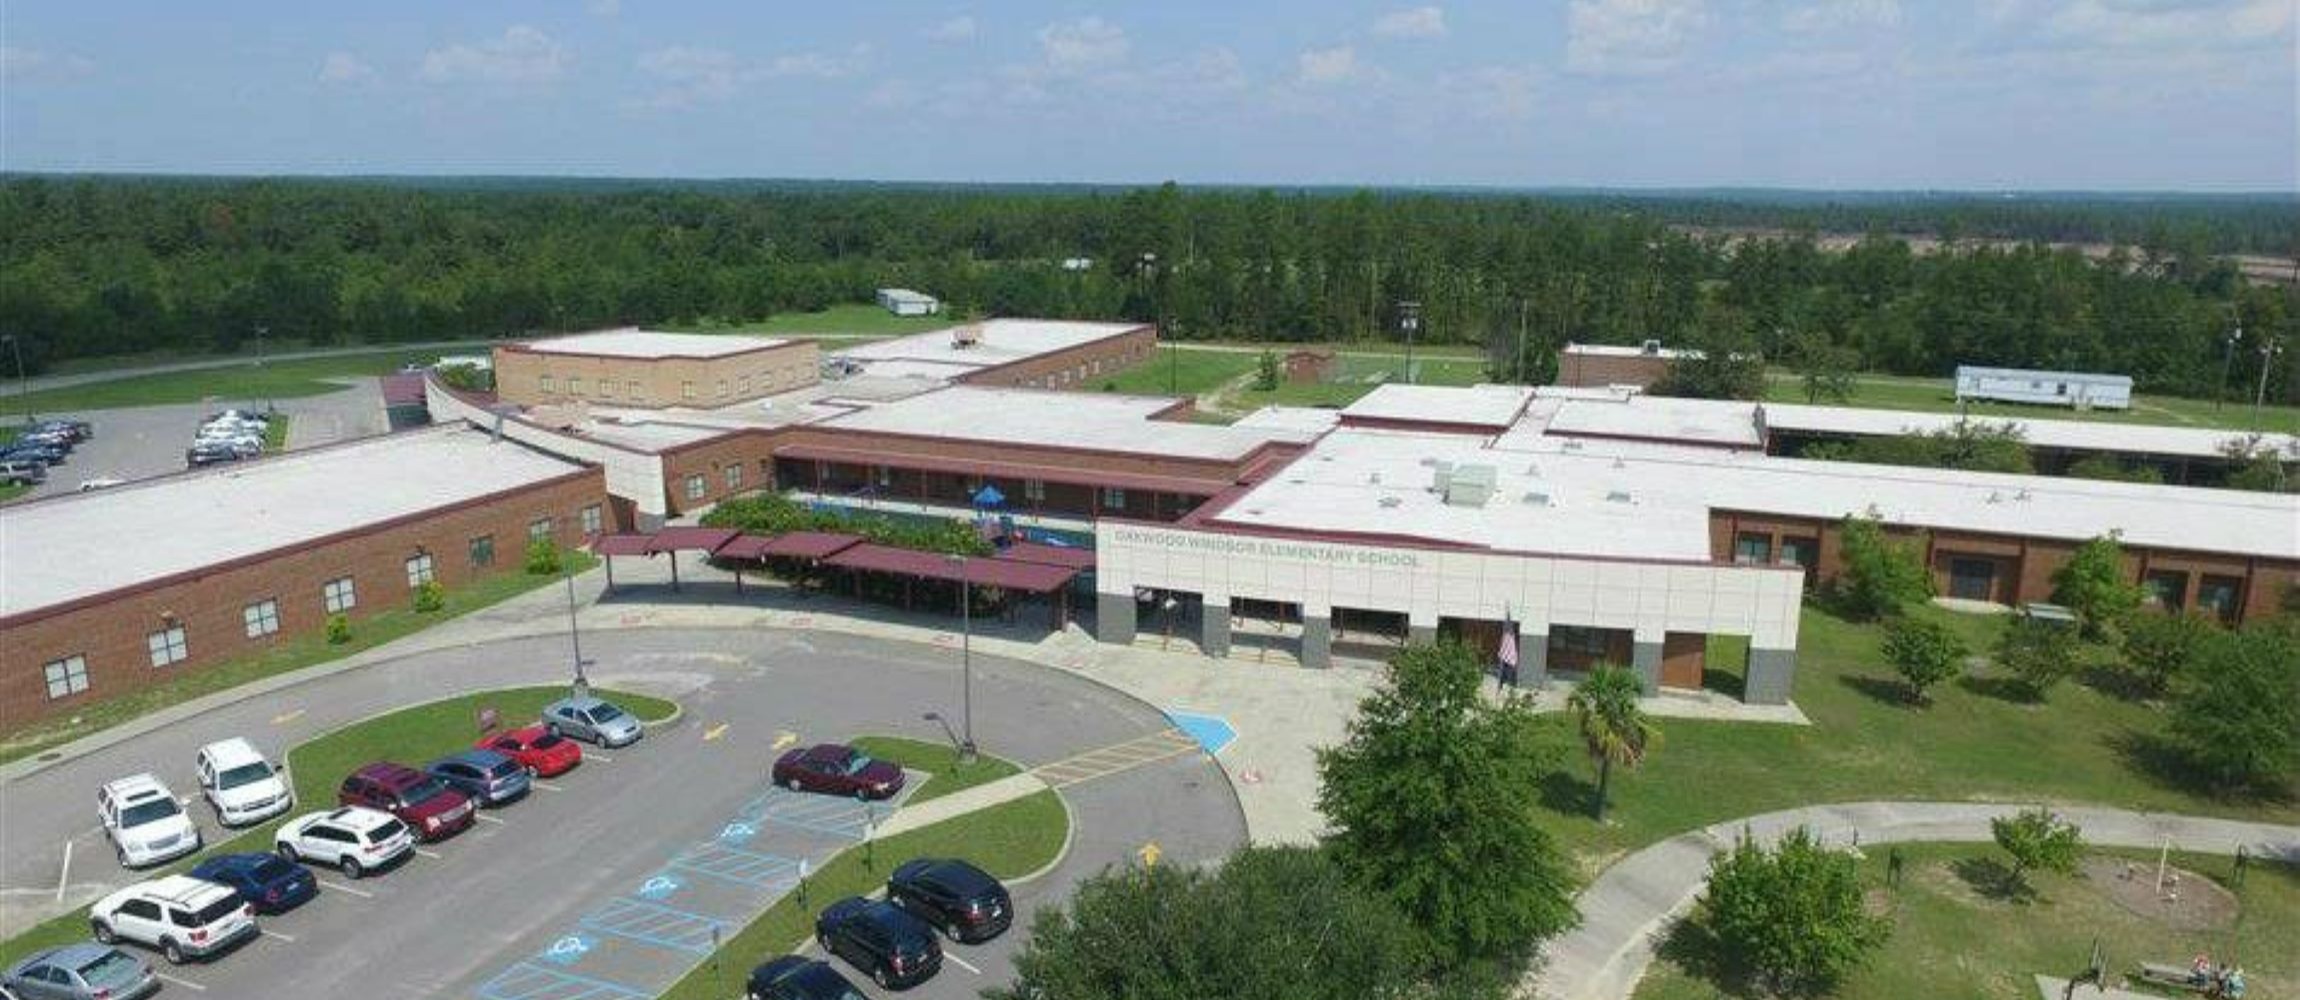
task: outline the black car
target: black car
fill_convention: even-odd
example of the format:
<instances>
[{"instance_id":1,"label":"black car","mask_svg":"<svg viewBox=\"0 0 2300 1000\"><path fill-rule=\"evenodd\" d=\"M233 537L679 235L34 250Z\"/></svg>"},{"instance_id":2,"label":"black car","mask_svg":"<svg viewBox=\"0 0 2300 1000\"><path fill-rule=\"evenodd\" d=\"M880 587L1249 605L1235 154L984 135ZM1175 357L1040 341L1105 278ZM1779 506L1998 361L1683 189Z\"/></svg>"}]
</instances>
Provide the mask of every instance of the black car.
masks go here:
<instances>
[{"instance_id":1,"label":"black car","mask_svg":"<svg viewBox=\"0 0 2300 1000\"><path fill-rule=\"evenodd\" d=\"M206 859L188 872L192 877L224 885L233 889L260 914L285 913L317 895L316 879L309 871L270 852L252 852L221 855Z\"/></svg>"},{"instance_id":2,"label":"black car","mask_svg":"<svg viewBox=\"0 0 2300 1000\"><path fill-rule=\"evenodd\" d=\"M235 462L242 460L244 456L237 450L228 445L198 445L186 450L187 467L200 467L215 464Z\"/></svg>"},{"instance_id":3,"label":"black car","mask_svg":"<svg viewBox=\"0 0 2300 1000\"><path fill-rule=\"evenodd\" d=\"M755 968L747 982L746 994L749 1000L866 1000L857 989L827 963L794 955L774 959Z\"/></svg>"},{"instance_id":4,"label":"black car","mask_svg":"<svg viewBox=\"0 0 2300 1000\"><path fill-rule=\"evenodd\" d=\"M892 872L887 885L887 900L940 930L947 937L961 943L977 943L995 938L1011 926L1013 915L1009 891L995 878L963 860L922 858L904 863Z\"/></svg>"},{"instance_id":5,"label":"black car","mask_svg":"<svg viewBox=\"0 0 2300 1000\"><path fill-rule=\"evenodd\" d=\"M39 461L48 465L62 464L68 453L66 449L34 440L20 439L0 451L0 456L11 460L26 461Z\"/></svg>"},{"instance_id":6,"label":"black car","mask_svg":"<svg viewBox=\"0 0 2300 1000\"><path fill-rule=\"evenodd\" d=\"M35 423L31 429L37 431L57 431L67 434L76 442L88 440L94 436L94 428L88 421L52 418Z\"/></svg>"},{"instance_id":7,"label":"black car","mask_svg":"<svg viewBox=\"0 0 2300 1000\"><path fill-rule=\"evenodd\" d=\"M931 978L940 968L943 954L931 928L890 903L850 896L830 905L817 917L816 938L827 954L839 956L867 975L884 989L903 989Z\"/></svg>"}]
</instances>

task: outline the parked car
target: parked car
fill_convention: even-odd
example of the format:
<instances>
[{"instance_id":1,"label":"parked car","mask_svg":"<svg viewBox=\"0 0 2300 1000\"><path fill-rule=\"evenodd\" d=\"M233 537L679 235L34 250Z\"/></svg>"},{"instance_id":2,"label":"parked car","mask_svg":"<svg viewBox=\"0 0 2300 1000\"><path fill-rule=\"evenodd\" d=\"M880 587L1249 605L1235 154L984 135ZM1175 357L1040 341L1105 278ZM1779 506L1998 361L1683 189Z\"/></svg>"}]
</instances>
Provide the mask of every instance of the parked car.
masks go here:
<instances>
[{"instance_id":1,"label":"parked car","mask_svg":"<svg viewBox=\"0 0 2300 1000\"><path fill-rule=\"evenodd\" d=\"M0 990L19 1000L139 1000L159 990L160 982L148 965L118 948L83 942L35 951L0 974Z\"/></svg>"},{"instance_id":2,"label":"parked car","mask_svg":"<svg viewBox=\"0 0 2300 1000\"><path fill-rule=\"evenodd\" d=\"M46 463L29 459L0 459L0 484L23 486L36 485L46 480Z\"/></svg>"},{"instance_id":3,"label":"parked car","mask_svg":"<svg viewBox=\"0 0 2300 1000\"><path fill-rule=\"evenodd\" d=\"M86 421L67 418L46 418L34 424L33 428L39 430L60 430L70 433L77 441L84 441L94 437L94 426Z\"/></svg>"},{"instance_id":4,"label":"parked car","mask_svg":"<svg viewBox=\"0 0 2300 1000\"><path fill-rule=\"evenodd\" d=\"M547 778L562 774L580 764L583 756L580 744L550 731L546 726L538 724L484 738L476 744L477 748L494 751L513 758L533 776Z\"/></svg>"},{"instance_id":5,"label":"parked car","mask_svg":"<svg viewBox=\"0 0 2300 1000\"><path fill-rule=\"evenodd\" d=\"M68 454L66 449L50 444L34 440L19 439L8 445L3 453L7 459L23 461L27 460L38 461L50 466L63 464Z\"/></svg>"},{"instance_id":6,"label":"parked car","mask_svg":"<svg viewBox=\"0 0 2300 1000\"><path fill-rule=\"evenodd\" d=\"M347 878L359 879L369 872L381 870L413 853L414 837L407 825L393 815L368 808L353 806L304 815L283 825L275 836L275 850L284 860L337 867Z\"/></svg>"},{"instance_id":7,"label":"parked car","mask_svg":"<svg viewBox=\"0 0 2300 1000\"><path fill-rule=\"evenodd\" d=\"M472 749L435 761L425 767L428 773L446 784L452 789L484 807L494 807L514 802L528 794L530 781L526 768L510 756L488 749Z\"/></svg>"},{"instance_id":8,"label":"parked car","mask_svg":"<svg viewBox=\"0 0 2300 1000\"><path fill-rule=\"evenodd\" d=\"M123 867L134 868L159 864L198 850L202 842L200 833L170 789L156 777L148 773L115 780L98 791L98 810L103 832L114 845L116 856Z\"/></svg>"},{"instance_id":9,"label":"parked car","mask_svg":"<svg viewBox=\"0 0 2300 1000\"><path fill-rule=\"evenodd\" d=\"M90 479L82 480L77 487L77 492L89 492L124 485L126 480L115 477L97 477Z\"/></svg>"},{"instance_id":10,"label":"parked car","mask_svg":"<svg viewBox=\"0 0 2300 1000\"><path fill-rule=\"evenodd\" d=\"M905 863L895 869L888 880L886 899L941 931L949 939L969 945L993 939L1008 929L1013 919L1011 896L997 879L964 860L920 858Z\"/></svg>"},{"instance_id":11,"label":"parked car","mask_svg":"<svg viewBox=\"0 0 2300 1000\"><path fill-rule=\"evenodd\" d=\"M344 805L359 806L380 810L396 816L425 841L439 841L473 825L476 805L435 777L394 762L377 762L366 765L346 777L339 790L339 802Z\"/></svg>"},{"instance_id":12,"label":"parked car","mask_svg":"<svg viewBox=\"0 0 2300 1000\"><path fill-rule=\"evenodd\" d=\"M97 942L110 946L125 939L157 950L172 964L181 964L192 958L211 956L259 932L253 908L232 888L184 875L173 875L127 887L99 900L90 910L90 925Z\"/></svg>"},{"instance_id":13,"label":"parked car","mask_svg":"<svg viewBox=\"0 0 2300 1000\"><path fill-rule=\"evenodd\" d=\"M186 455L187 466L196 468L211 465L241 461L244 457L239 451L227 444L217 443L215 444L199 444L187 450Z\"/></svg>"},{"instance_id":14,"label":"parked car","mask_svg":"<svg viewBox=\"0 0 2300 1000\"><path fill-rule=\"evenodd\" d=\"M771 781L791 790L853 796L866 799L885 799L899 793L906 777L898 766L875 759L845 744L820 744L806 748L794 748L784 753L772 766Z\"/></svg>"},{"instance_id":15,"label":"parked car","mask_svg":"<svg viewBox=\"0 0 2300 1000\"><path fill-rule=\"evenodd\" d=\"M261 438L241 435L203 435L194 439L193 448L220 448L232 450L240 457L252 457L261 453L263 449L263 442Z\"/></svg>"},{"instance_id":16,"label":"parked car","mask_svg":"<svg viewBox=\"0 0 2300 1000\"><path fill-rule=\"evenodd\" d=\"M202 792L224 826L238 826L258 822L288 811L294 804L293 790L282 768L276 767L245 738L233 738L206 745L197 752L195 765Z\"/></svg>"},{"instance_id":17,"label":"parked car","mask_svg":"<svg viewBox=\"0 0 2300 1000\"><path fill-rule=\"evenodd\" d=\"M289 911L317 895L317 880L306 870L271 852L256 851L213 856L203 860L188 872L192 877L226 886L234 890L260 914L271 915Z\"/></svg>"},{"instance_id":18,"label":"parked car","mask_svg":"<svg viewBox=\"0 0 2300 1000\"><path fill-rule=\"evenodd\" d=\"M747 981L746 992L747 1000L866 1000L855 987L826 962L795 955L785 955L760 965L753 970Z\"/></svg>"},{"instance_id":19,"label":"parked car","mask_svg":"<svg viewBox=\"0 0 2300 1000\"><path fill-rule=\"evenodd\" d=\"M850 896L830 905L817 917L816 938L826 954L839 956L867 975L883 989L904 989L931 978L940 968L943 954L930 927L889 903Z\"/></svg>"},{"instance_id":20,"label":"parked car","mask_svg":"<svg viewBox=\"0 0 2300 1000\"><path fill-rule=\"evenodd\" d=\"M545 707L542 713L542 722L553 732L572 738L596 743L606 748L616 748L634 743L643 736L643 728L638 719L614 704L594 696L584 695L560 700Z\"/></svg>"}]
</instances>

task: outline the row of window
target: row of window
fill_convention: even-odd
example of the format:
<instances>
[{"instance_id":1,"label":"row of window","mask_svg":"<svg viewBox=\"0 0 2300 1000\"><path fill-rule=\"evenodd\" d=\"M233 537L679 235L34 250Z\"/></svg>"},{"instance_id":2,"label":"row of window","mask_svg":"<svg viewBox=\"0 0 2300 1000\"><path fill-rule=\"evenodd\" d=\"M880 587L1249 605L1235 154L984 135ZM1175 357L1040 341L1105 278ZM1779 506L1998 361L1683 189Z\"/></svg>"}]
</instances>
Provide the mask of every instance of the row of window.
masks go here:
<instances>
[{"instance_id":1,"label":"row of window","mask_svg":"<svg viewBox=\"0 0 2300 1000\"><path fill-rule=\"evenodd\" d=\"M1742 532L1735 537L1733 561L1738 564L1769 565L1775 561L1772 536L1766 533ZM1786 537L1781 540L1779 561L1810 569L1818 563L1819 539L1812 537Z\"/></svg>"},{"instance_id":2,"label":"row of window","mask_svg":"<svg viewBox=\"0 0 2300 1000\"><path fill-rule=\"evenodd\" d=\"M46 663L43 668L48 696L52 701L85 692L89 686L85 654L76 654ZM149 661L153 668L167 667L188 660L188 635L185 625L173 621L146 636ZM282 625L278 598L268 597L243 605L243 628L248 639L261 639L278 633ZM322 607L327 615L346 614L357 607L358 599L354 578L347 576L326 581L321 588ZM437 580L434 555L420 550L402 563L410 591ZM488 567L494 563L494 541L492 533L469 538L468 553L472 567ZM603 511L599 505L590 505L579 511L580 520L586 533L597 534L602 527ZM551 537L553 519L545 516L529 523L530 541Z\"/></svg>"},{"instance_id":3,"label":"row of window","mask_svg":"<svg viewBox=\"0 0 2300 1000\"><path fill-rule=\"evenodd\" d=\"M618 380L607 378L588 380L580 376L566 376L563 380L551 374L537 375L537 388L543 395L561 395L563 386L565 396L615 400L618 388L623 390L623 399L643 403L648 399L644 383L638 380ZM732 380L718 378L713 385L713 398L723 400L732 395L747 397L753 394L754 386L761 392L771 392L783 387L795 388L805 384L803 368L794 367L780 370L762 370L755 376L743 373ZM694 380L681 380L681 400L693 403L702 397L701 388Z\"/></svg>"},{"instance_id":4,"label":"row of window","mask_svg":"<svg viewBox=\"0 0 2300 1000\"><path fill-rule=\"evenodd\" d=\"M2195 589L2196 607L2226 622L2235 622L2242 604L2243 579L2233 576L2201 574ZM2185 571L2158 569L2147 572L2140 581L2150 601L2174 613L2185 609L2191 574ZM1760 532L1739 532L1734 541L1733 561L1740 564L1771 564L1774 560L1772 535ZM1972 588L1972 595L1984 600L1994 598L1995 560L1970 559L1957 561L1968 568L1952 567L1952 579L1968 577L1978 581ZM1818 539L1807 537L1786 537L1780 543L1780 562L1811 568L1818 562Z\"/></svg>"}]
</instances>

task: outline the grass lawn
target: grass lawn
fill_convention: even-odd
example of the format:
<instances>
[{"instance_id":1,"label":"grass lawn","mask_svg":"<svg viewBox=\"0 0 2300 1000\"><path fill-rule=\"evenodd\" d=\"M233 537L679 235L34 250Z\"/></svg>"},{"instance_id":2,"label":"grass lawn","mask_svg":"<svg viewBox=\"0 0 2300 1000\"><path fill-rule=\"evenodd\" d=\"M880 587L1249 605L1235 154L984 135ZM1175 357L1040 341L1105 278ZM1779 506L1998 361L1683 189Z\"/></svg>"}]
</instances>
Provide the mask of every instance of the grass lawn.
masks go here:
<instances>
[{"instance_id":1,"label":"grass lawn","mask_svg":"<svg viewBox=\"0 0 2300 1000\"><path fill-rule=\"evenodd\" d=\"M961 857L1003 880L1034 872L1055 860L1067 836L1068 817L1057 794L1050 790L873 843L867 852L862 846L849 847L816 870L805 883L803 902L798 893L789 894L734 935L717 954L698 965L661 996L663 1000L715 1000L740 995L740 986L755 965L798 948L812 936L815 917L828 904L848 896L865 895L883 889L887 874L900 863L919 856ZM865 736L856 745L878 747L907 742ZM983 756L975 767L1015 769L1011 763ZM939 775L919 791L926 792L942 779Z\"/></svg>"},{"instance_id":2,"label":"grass lawn","mask_svg":"<svg viewBox=\"0 0 2300 1000\"><path fill-rule=\"evenodd\" d=\"M2077 411L2068 408L1997 403L1973 403L1967 411L1975 417L2011 417L2226 428L2240 430L2254 430L2249 393L2238 394L2232 387L2230 401L2218 410L2211 401L2176 397L2135 395L2130 411L2099 410ZM1932 412L1956 412L1952 380L1862 374L1855 387L1854 395L1841 405ZM1807 399L1798 375L1778 371L1770 373L1766 398L1773 402L1806 403ZM2261 410L2260 430L2300 434L2300 408L2267 406Z\"/></svg>"},{"instance_id":3,"label":"grass lawn","mask_svg":"<svg viewBox=\"0 0 2300 1000\"><path fill-rule=\"evenodd\" d=\"M2250 997L2290 997L2300 988L2300 950L2292 947L2294 928L2300 927L2300 869L2255 860L2240 886L2230 886L2232 857L2174 854L2172 863L2212 879L2235 894L2239 908L2234 926L2207 930L2179 928L2126 908L2083 877L2042 874L2029 877L2040 898L2025 903L2003 900L1990 880L2002 852L1990 844L1904 845L1905 873L1900 888L1875 892L1889 902L1893 933L1867 966L1851 975L1832 995L1843 1000L1897 1000L1914 996L2035 1000L2034 974L2071 976L2086 966L2096 939L2102 947L2113 982L2145 961L2185 966L2198 953L2244 966ZM1714 941L1689 927L1670 940L1636 992L1637 1000L1711 1000L1741 996L1714 983ZM2154 879L2155 852L2104 851L2102 855L2139 861L2146 879ZM1884 886L1885 851L1872 849L1865 864L1868 883Z\"/></svg>"},{"instance_id":4,"label":"grass lawn","mask_svg":"<svg viewBox=\"0 0 2300 1000\"><path fill-rule=\"evenodd\" d=\"M31 489L30 485L16 484L0 484L0 503L4 503L22 495Z\"/></svg>"},{"instance_id":5,"label":"grass lawn","mask_svg":"<svg viewBox=\"0 0 2300 1000\"><path fill-rule=\"evenodd\" d=\"M1130 394L1194 396L1207 392L1253 371L1258 363L1254 354L1196 350L1168 345L1161 346L1156 356L1141 365L1091 383L1094 388Z\"/></svg>"},{"instance_id":6,"label":"grass lawn","mask_svg":"<svg viewBox=\"0 0 2300 1000\"><path fill-rule=\"evenodd\" d=\"M1020 767L1002 759L979 756L972 763L960 764L956 749L948 744L882 736L866 736L854 740L852 745L868 755L911 770L929 773L933 776L911 792L907 802L918 803L1020 773Z\"/></svg>"},{"instance_id":7,"label":"grass lawn","mask_svg":"<svg viewBox=\"0 0 2300 1000\"><path fill-rule=\"evenodd\" d=\"M468 612L491 606L521 593L560 582L560 576L530 576L515 569L445 592L442 610L422 614L409 607L397 607L353 623L353 639L341 645L330 645L319 631L285 640L263 653L185 672L170 682L115 698L86 703L72 714L9 732L0 742L0 764L19 759L169 706L266 677L327 662L389 642ZM596 558L581 552L562 553L577 574L595 564Z\"/></svg>"},{"instance_id":8,"label":"grass lawn","mask_svg":"<svg viewBox=\"0 0 2300 1000\"><path fill-rule=\"evenodd\" d=\"M1248 389L1238 394L1235 400L1246 409L1272 405L1345 407L1385 383L1409 383L1403 358L1345 355L1339 357L1335 377L1327 382L1300 384L1282 381L1273 391ZM1483 357L1427 357L1417 351L1412 382L1420 385L1467 386L1489 381Z\"/></svg>"},{"instance_id":9,"label":"grass lawn","mask_svg":"<svg viewBox=\"0 0 2300 1000\"><path fill-rule=\"evenodd\" d=\"M264 444L264 452L275 453L285 450L288 436L288 426L290 422L290 415L284 412L273 412L265 423Z\"/></svg>"},{"instance_id":10,"label":"grass lawn","mask_svg":"<svg viewBox=\"0 0 2300 1000\"><path fill-rule=\"evenodd\" d=\"M496 708L506 721L539 718L542 707L566 695L566 687L554 685L481 692L407 708L350 725L306 742L289 751L286 764L295 787L298 810L243 831L192 856L140 874L146 879L187 870L212 854L272 850L272 837L280 825L308 810L322 808L335 801L338 784L354 768L382 758L418 766L431 759L471 746L480 708ZM36 949L87 939L86 906L36 926L0 944L0 964L11 963ZM674 703L646 696L602 689L595 693L618 703L649 724L666 719L677 709Z\"/></svg>"},{"instance_id":11,"label":"grass lawn","mask_svg":"<svg viewBox=\"0 0 2300 1000\"><path fill-rule=\"evenodd\" d=\"M2221 800L2172 770L2158 737L2165 727L2160 707L2113 697L2076 680L2061 684L2039 705L2019 700L1990 672L1938 685L1929 709L1905 704L1897 677L1879 654L1880 628L1846 622L1808 604L1803 616L1794 700L1815 724L1801 727L1675 719L1658 720L1664 737L1638 771L1615 770L1608 821L1601 826L1588 818L1595 777L1567 714L1542 717L1542 737L1555 746L1564 762L1538 791L1550 829L1592 875L1627 850L1712 823L1761 812L1834 801L1917 799L2077 803L2300 823L2300 792L2273 801ZM1970 649L1985 650L2004 618L1957 614L1926 606L1914 613L1937 618L1957 631ZM1713 650L1712 686L1731 688L1738 683L1737 645L1720 642ZM2084 655L2098 663L2107 652L2088 647Z\"/></svg>"},{"instance_id":12,"label":"grass lawn","mask_svg":"<svg viewBox=\"0 0 2300 1000\"><path fill-rule=\"evenodd\" d=\"M659 329L712 333L732 333L780 336L798 336L828 334L879 337L892 337L946 328L966 322L967 318L948 314L920 317L897 317L876 304L845 304L810 313L781 313L763 320L739 321L704 320L695 324L663 326Z\"/></svg>"},{"instance_id":13,"label":"grass lawn","mask_svg":"<svg viewBox=\"0 0 2300 1000\"><path fill-rule=\"evenodd\" d=\"M227 403L246 403L326 394L344 389L342 385L324 380L384 374L394 371L411 359L433 357L439 352L397 348L353 355L241 365L232 367L132 376L108 381L49 389L28 394L23 404L40 413L48 413L198 402L212 397Z\"/></svg>"}]
</instances>

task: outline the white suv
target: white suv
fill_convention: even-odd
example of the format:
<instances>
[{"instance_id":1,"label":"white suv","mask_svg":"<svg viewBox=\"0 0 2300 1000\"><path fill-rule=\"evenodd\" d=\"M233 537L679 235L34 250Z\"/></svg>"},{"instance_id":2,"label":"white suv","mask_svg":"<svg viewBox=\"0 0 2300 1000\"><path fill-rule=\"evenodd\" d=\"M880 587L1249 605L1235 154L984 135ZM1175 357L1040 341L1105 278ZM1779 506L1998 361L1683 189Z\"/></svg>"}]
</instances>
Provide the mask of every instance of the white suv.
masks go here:
<instances>
[{"instance_id":1,"label":"white suv","mask_svg":"<svg viewBox=\"0 0 2300 1000\"><path fill-rule=\"evenodd\" d=\"M202 845L201 835L172 792L154 776L148 773L112 781L100 790L98 796L99 817L105 834L114 843L116 855L123 867L141 867L157 864L197 851Z\"/></svg>"},{"instance_id":2,"label":"white suv","mask_svg":"<svg viewBox=\"0 0 2300 1000\"><path fill-rule=\"evenodd\" d=\"M96 939L107 946L126 939L159 950L170 963L181 964L190 957L211 955L259 931L252 907L233 890L222 885L182 875L175 875L131 886L101 899L90 910L91 928Z\"/></svg>"},{"instance_id":3,"label":"white suv","mask_svg":"<svg viewBox=\"0 0 2300 1000\"><path fill-rule=\"evenodd\" d=\"M238 826L257 822L285 812L294 805L293 792L282 771L271 763L245 738L233 738L206 745L197 753L196 768L202 793L214 809L220 822L227 826Z\"/></svg>"},{"instance_id":4,"label":"white suv","mask_svg":"<svg viewBox=\"0 0 2300 1000\"><path fill-rule=\"evenodd\" d=\"M402 821L387 813L365 807L349 806L326 812L313 812L281 826L274 841L278 855L291 862L305 861L317 865L331 865L340 869L347 878L358 879L397 860L414 850L414 835Z\"/></svg>"}]
</instances>

